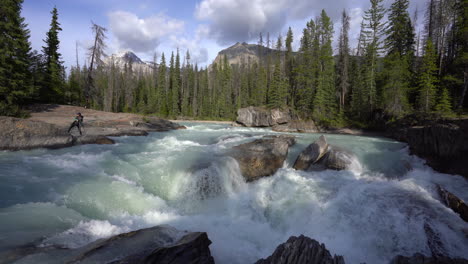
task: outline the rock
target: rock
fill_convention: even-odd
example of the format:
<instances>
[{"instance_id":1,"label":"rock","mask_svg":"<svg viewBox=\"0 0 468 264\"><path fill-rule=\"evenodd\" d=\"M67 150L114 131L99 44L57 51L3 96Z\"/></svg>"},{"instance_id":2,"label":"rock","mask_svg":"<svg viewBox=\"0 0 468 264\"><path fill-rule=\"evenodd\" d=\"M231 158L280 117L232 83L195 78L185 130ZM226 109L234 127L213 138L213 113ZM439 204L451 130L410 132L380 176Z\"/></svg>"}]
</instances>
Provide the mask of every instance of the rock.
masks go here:
<instances>
[{"instance_id":1,"label":"rock","mask_svg":"<svg viewBox=\"0 0 468 264\"><path fill-rule=\"evenodd\" d=\"M330 145L327 143L326 138L322 135L319 139L315 141L302 151L296 160L293 168L297 170L315 170L315 171L328 169L337 170L343 170L348 169L352 166L353 162L357 160L354 154L349 151L339 147Z\"/></svg>"},{"instance_id":2,"label":"rock","mask_svg":"<svg viewBox=\"0 0 468 264\"><path fill-rule=\"evenodd\" d=\"M319 130L315 124L312 120L307 121L301 120L292 120L287 123L288 124L283 124L272 126L272 130L279 132L288 132L293 133L297 132L302 133L312 133L319 132Z\"/></svg>"},{"instance_id":3,"label":"rock","mask_svg":"<svg viewBox=\"0 0 468 264\"><path fill-rule=\"evenodd\" d=\"M86 134L86 136L75 138L74 137L75 141L74 144L80 143L81 144L101 144L105 145L110 144L115 144L115 141L105 136L97 135L99 136L87 136Z\"/></svg>"},{"instance_id":4,"label":"rock","mask_svg":"<svg viewBox=\"0 0 468 264\"><path fill-rule=\"evenodd\" d=\"M0 253L0 263L5 259L12 262L20 261L24 259L32 263L114 263L125 264L132 263L180 263L215 264L208 247L211 243L206 233L202 232L191 232L181 231L169 226L155 226L157 227L148 228L121 234L105 239L98 240L82 247L74 249L59 248L59 246L33 247L31 246Z\"/></svg>"},{"instance_id":5,"label":"rock","mask_svg":"<svg viewBox=\"0 0 468 264\"><path fill-rule=\"evenodd\" d=\"M353 162L356 158L353 153L350 152L342 148L334 146L330 146L328 151L320 161L327 169L340 170L344 170L350 168Z\"/></svg>"},{"instance_id":6,"label":"rock","mask_svg":"<svg viewBox=\"0 0 468 264\"><path fill-rule=\"evenodd\" d=\"M421 254L417 253L410 257L403 256L399 255L392 259L390 263L391 264L468 264L468 260L464 259L456 258L451 258L446 256L430 257L425 256Z\"/></svg>"},{"instance_id":7,"label":"rock","mask_svg":"<svg viewBox=\"0 0 468 264\"><path fill-rule=\"evenodd\" d=\"M466 222L468 222L468 205L462 200L450 192L446 190L439 185L437 185L437 190L440 197L442 201L447 207L451 209L458 214L459 214L462 219Z\"/></svg>"},{"instance_id":8,"label":"rock","mask_svg":"<svg viewBox=\"0 0 468 264\"><path fill-rule=\"evenodd\" d=\"M62 129L55 125L46 123L39 121L9 117L0 116L0 150L14 150L40 148L59 148L73 145L73 138L68 134L66 129Z\"/></svg>"},{"instance_id":9,"label":"rock","mask_svg":"<svg viewBox=\"0 0 468 264\"><path fill-rule=\"evenodd\" d=\"M328 150L328 144L324 136L322 135L315 141L302 151L296 160L294 164L293 168L297 170L307 170L312 164L317 162L317 161L323 157Z\"/></svg>"},{"instance_id":10,"label":"rock","mask_svg":"<svg viewBox=\"0 0 468 264\"><path fill-rule=\"evenodd\" d=\"M185 264L214 264L214 260L210 252L209 246L211 242L205 232L193 232L195 233L190 233L181 238L175 245L159 248L153 251L150 255L146 257L142 263L154 264L165 263L178 264L176 263ZM136 263L132 261L127 263Z\"/></svg>"},{"instance_id":11,"label":"rock","mask_svg":"<svg viewBox=\"0 0 468 264\"><path fill-rule=\"evenodd\" d=\"M267 127L271 126L272 120L270 111L259 107L253 107L251 106L246 108L242 108L237 111L237 118L236 122L243 125L243 126L250 127Z\"/></svg>"},{"instance_id":12,"label":"rock","mask_svg":"<svg viewBox=\"0 0 468 264\"><path fill-rule=\"evenodd\" d=\"M326 248L324 244L321 244L315 240L302 235L298 237L292 236L284 243L278 246L271 256L265 259L261 259L256 262L256 264L345 264L343 257L334 255L333 258L330 253Z\"/></svg>"},{"instance_id":13,"label":"rock","mask_svg":"<svg viewBox=\"0 0 468 264\"><path fill-rule=\"evenodd\" d=\"M438 232L435 231L428 222L424 222L424 230L427 238L427 242L428 248L430 249L432 257L436 256L438 257L446 255L446 250Z\"/></svg>"},{"instance_id":14,"label":"rock","mask_svg":"<svg viewBox=\"0 0 468 264\"><path fill-rule=\"evenodd\" d=\"M387 136L403 141L408 143L411 153L417 155L426 160L428 165L438 171L449 174L458 174L468 178L468 166L466 166L466 158L468 155L468 119L452 119L444 120L433 116L421 117L414 115L410 115L388 126L387 132Z\"/></svg>"},{"instance_id":15,"label":"rock","mask_svg":"<svg viewBox=\"0 0 468 264\"><path fill-rule=\"evenodd\" d=\"M255 140L251 142L235 146L228 154L237 160L242 174L246 180L248 182L256 180L262 177L273 175L278 169L282 167L288 153L289 147L296 143L294 137L284 136L267 136L263 138Z\"/></svg>"},{"instance_id":16,"label":"rock","mask_svg":"<svg viewBox=\"0 0 468 264\"><path fill-rule=\"evenodd\" d=\"M272 109L270 112L271 118L271 122L270 126L285 124L291 121L291 115L289 109L284 110L276 109Z\"/></svg>"}]
</instances>

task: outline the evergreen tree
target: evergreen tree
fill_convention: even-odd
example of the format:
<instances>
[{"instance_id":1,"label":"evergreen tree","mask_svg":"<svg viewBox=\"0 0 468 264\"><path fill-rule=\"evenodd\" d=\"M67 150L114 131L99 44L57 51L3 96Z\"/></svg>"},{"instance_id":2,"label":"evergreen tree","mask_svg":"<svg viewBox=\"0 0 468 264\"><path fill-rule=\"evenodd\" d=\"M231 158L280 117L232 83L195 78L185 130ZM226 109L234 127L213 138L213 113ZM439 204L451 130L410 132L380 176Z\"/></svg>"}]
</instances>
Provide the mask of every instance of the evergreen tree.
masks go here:
<instances>
[{"instance_id":1,"label":"evergreen tree","mask_svg":"<svg viewBox=\"0 0 468 264\"><path fill-rule=\"evenodd\" d=\"M84 92L87 106L90 106L91 99L100 99L97 95L98 91L95 89L95 85L93 76L94 66L99 69L103 64L103 59L106 55L104 51L106 47L105 41L106 37L105 33L107 29L96 24L92 22L92 26L91 28L93 32L94 36L94 45L88 48L90 59L90 65L88 69L87 80Z\"/></svg>"},{"instance_id":2,"label":"evergreen tree","mask_svg":"<svg viewBox=\"0 0 468 264\"><path fill-rule=\"evenodd\" d=\"M350 84L349 81L349 54L350 50L349 45L349 39L348 34L350 25L349 22L350 18L347 14L345 10L343 10L342 15L342 25L339 40L338 69L337 68L338 80L338 87L340 94L340 110L344 110L347 96Z\"/></svg>"},{"instance_id":3,"label":"evergreen tree","mask_svg":"<svg viewBox=\"0 0 468 264\"><path fill-rule=\"evenodd\" d=\"M5 0L1 2L0 9L1 18L0 21L0 115L11 115L13 116L22 115L21 106L35 93L30 70L30 54L29 31L26 27L24 20L21 16L22 0Z\"/></svg>"},{"instance_id":4,"label":"evergreen tree","mask_svg":"<svg viewBox=\"0 0 468 264\"><path fill-rule=\"evenodd\" d=\"M46 61L45 68L45 73L43 82L40 93L41 100L45 102L52 102L59 103L64 101L64 89L63 91L64 81L63 77L64 71L63 63L61 60L61 55L58 51L60 42L57 34L62 30L58 21L58 12L55 6L51 12L52 18L49 31L47 32L45 42L46 46L42 47Z\"/></svg>"},{"instance_id":5,"label":"evergreen tree","mask_svg":"<svg viewBox=\"0 0 468 264\"><path fill-rule=\"evenodd\" d=\"M382 4L382 0L370 0L371 6L369 10L365 11L364 18L364 32L366 46L365 49L366 64L365 79L365 88L364 92L366 99L366 104L370 113L377 107L377 85L376 81L377 77L377 63L378 57L382 49L382 37L385 32L385 24L383 20L385 14L385 10Z\"/></svg>"},{"instance_id":6,"label":"evergreen tree","mask_svg":"<svg viewBox=\"0 0 468 264\"><path fill-rule=\"evenodd\" d=\"M427 39L419 75L419 89L418 106L423 112L427 112L431 111L435 103L436 90L436 86L437 78L436 79L437 70L436 61L437 59L433 45L431 40Z\"/></svg>"},{"instance_id":7,"label":"evergreen tree","mask_svg":"<svg viewBox=\"0 0 468 264\"><path fill-rule=\"evenodd\" d=\"M389 20L389 26L387 30L387 37L385 41L387 56L384 61L384 68L383 73L384 79L384 83L382 91L382 101L385 111L390 114L396 116L400 116L404 113L409 110L408 95L409 84L411 76L410 71L414 50L414 32L409 14L407 11L409 3L408 0L395 0L390 9Z\"/></svg>"},{"instance_id":8,"label":"evergreen tree","mask_svg":"<svg viewBox=\"0 0 468 264\"><path fill-rule=\"evenodd\" d=\"M452 112L451 99L447 88L443 88L438 100L438 101L435 107L436 112L443 114L451 114Z\"/></svg>"},{"instance_id":9,"label":"evergreen tree","mask_svg":"<svg viewBox=\"0 0 468 264\"><path fill-rule=\"evenodd\" d=\"M339 119L338 112L338 107L335 94L335 68L332 45L333 25L331 20L323 9L319 21L318 30L320 49L318 80L317 91L314 99L313 112L315 118L320 121L329 122L335 119Z\"/></svg>"},{"instance_id":10,"label":"evergreen tree","mask_svg":"<svg viewBox=\"0 0 468 264\"><path fill-rule=\"evenodd\" d=\"M169 114L169 110L168 103L171 102L169 97L169 93L167 92L166 77L166 72L167 70L164 52L161 57L161 60L158 71L158 81L159 101L159 105L158 112L164 116L166 116Z\"/></svg>"},{"instance_id":11,"label":"evergreen tree","mask_svg":"<svg viewBox=\"0 0 468 264\"><path fill-rule=\"evenodd\" d=\"M294 58L292 45L293 41L293 33L291 27L289 27L286 37L285 44L286 49L285 60L285 73L286 81L288 82L287 95L288 93L287 101L287 105L292 106L294 106L293 98L294 98L295 91L294 86L295 88L295 78L293 70L295 66L295 62Z\"/></svg>"}]
</instances>

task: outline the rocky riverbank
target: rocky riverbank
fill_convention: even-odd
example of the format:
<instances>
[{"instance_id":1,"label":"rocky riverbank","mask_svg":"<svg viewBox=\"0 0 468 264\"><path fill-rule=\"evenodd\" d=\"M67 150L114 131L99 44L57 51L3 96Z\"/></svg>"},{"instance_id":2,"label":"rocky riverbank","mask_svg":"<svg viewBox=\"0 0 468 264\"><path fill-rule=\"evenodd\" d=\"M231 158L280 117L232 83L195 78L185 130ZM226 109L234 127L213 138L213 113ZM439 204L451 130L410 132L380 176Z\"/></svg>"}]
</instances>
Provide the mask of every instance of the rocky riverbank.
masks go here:
<instances>
[{"instance_id":1,"label":"rocky riverbank","mask_svg":"<svg viewBox=\"0 0 468 264\"><path fill-rule=\"evenodd\" d=\"M113 113L88 109L82 107L61 105L34 105L30 107L31 113L31 117L26 119L0 116L0 150L18 150L40 148L60 148L83 144L112 144L115 142L109 137L126 136L144 136L151 132L159 132L186 128L176 123L151 116L144 116L126 113ZM75 130L71 135L67 131L75 116L79 111L84 117L84 124L83 135L81 135Z\"/></svg>"},{"instance_id":2,"label":"rocky riverbank","mask_svg":"<svg viewBox=\"0 0 468 264\"><path fill-rule=\"evenodd\" d=\"M468 159L468 119L442 119L434 117L423 117L415 115L408 116L395 122L390 122L383 120L379 120L379 131L367 131L358 129L346 128L333 129L321 127L315 124L313 120L302 120L289 110L269 109L258 107L246 107L238 110L237 115L237 120L232 124L236 126L257 127L271 127L273 131L283 132L316 133L327 133L369 136L384 136L408 143L411 153L420 157L426 160L428 165L440 172L451 174L458 174L468 178L468 166L465 164Z\"/></svg>"}]
</instances>

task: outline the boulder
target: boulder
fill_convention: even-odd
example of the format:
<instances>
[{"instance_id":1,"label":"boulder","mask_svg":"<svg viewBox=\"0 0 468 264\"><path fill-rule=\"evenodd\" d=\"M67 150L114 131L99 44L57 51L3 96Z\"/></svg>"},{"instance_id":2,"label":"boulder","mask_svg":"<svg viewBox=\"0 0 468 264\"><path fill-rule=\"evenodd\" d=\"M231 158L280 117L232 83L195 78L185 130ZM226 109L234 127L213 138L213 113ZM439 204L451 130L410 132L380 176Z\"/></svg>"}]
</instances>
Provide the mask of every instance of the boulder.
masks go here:
<instances>
[{"instance_id":1,"label":"boulder","mask_svg":"<svg viewBox=\"0 0 468 264\"><path fill-rule=\"evenodd\" d=\"M237 118L236 122L243 125L243 126L250 127L267 127L271 126L272 121L271 116L271 114L269 110L257 107L253 107L251 106L246 108L242 108L237 111Z\"/></svg>"},{"instance_id":2,"label":"boulder","mask_svg":"<svg viewBox=\"0 0 468 264\"><path fill-rule=\"evenodd\" d=\"M0 116L0 150L14 150L40 148L42 147L47 148L58 148L72 146L74 142L72 137L68 134L66 129L63 129L55 125L39 121L35 121L24 119L10 117Z\"/></svg>"},{"instance_id":3,"label":"boulder","mask_svg":"<svg viewBox=\"0 0 468 264\"><path fill-rule=\"evenodd\" d=\"M468 260L464 259L456 258L445 257L447 256L428 257L418 253L410 257L403 256L399 255L392 259L390 263L391 264L468 264Z\"/></svg>"},{"instance_id":4,"label":"boulder","mask_svg":"<svg viewBox=\"0 0 468 264\"><path fill-rule=\"evenodd\" d=\"M468 205L462 200L450 192L446 190L439 185L437 185L437 190L440 197L442 201L447 207L451 209L458 214L459 214L462 219L466 222L468 222Z\"/></svg>"},{"instance_id":5,"label":"boulder","mask_svg":"<svg viewBox=\"0 0 468 264\"><path fill-rule=\"evenodd\" d=\"M338 170L342 170L349 169L355 160L357 159L354 154L349 151L339 147L330 145L327 143L326 138L322 135L319 139L315 141L303 150L298 157L295 162L293 168L297 170L323 170L327 169Z\"/></svg>"},{"instance_id":6,"label":"boulder","mask_svg":"<svg viewBox=\"0 0 468 264\"><path fill-rule=\"evenodd\" d=\"M271 256L265 259L261 259L256 262L256 264L345 264L344 260L342 256L331 256L330 252L326 249L325 245L318 242L308 237L302 235L298 237L292 236L284 243L278 246Z\"/></svg>"},{"instance_id":7,"label":"boulder","mask_svg":"<svg viewBox=\"0 0 468 264\"><path fill-rule=\"evenodd\" d=\"M291 114L289 110L289 109L284 110L278 109L272 109L270 112L271 118L271 122L270 126L285 124L290 122L291 120Z\"/></svg>"},{"instance_id":8,"label":"boulder","mask_svg":"<svg viewBox=\"0 0 468 264\"><path fill-rule=\"evenodd\" d=\"M23 247L5 252L0 253L0 263L4 260L11 262L26 260L32 263L110 263L118 264L141 263L154 264L152 263L194 264L215 264L209 248L211 242L205 232L193 232L181 231L169 226L155 226L157 227L148 228L121 234L105 239L98 240L82 247L74 249L68 249L58 245L53 245L37 247L31 246Z\"/></svg>"},{"instance_id":9,"label":"boulder","mask_svg":"<svg viewBox=\"0 0 468 264\"><path fill-rule=\"evenodd\" d=\"M328 151L320 161L327 169L340 170L344 170L350 168L354 159L356 159L355 155L347 150L344 149L336 146L330 146Z\"/></svg>"},{"instance_id":10,"label":"boulder","mask_svg":"<svg viewBox=\"0 0 468 264\"><path fill-rule=\"evenodd\" d=\"M298 157L295 162L293 166L294 169L299 170L307 170L310 166L311 164L315 163L325 155L325 154L328 150L328 144L324 136L322 135L315 141L303 150Z\"/></svg>"},{"instance_id":11,"label":"boulder","mask_svg":"<svg viewBox=\"0 0 468 264\"><path fill-rule=\"evenodd\" d=\"M262 177L273 175L278 169L282 167L288 153L289 147L296 143L294 137L286 136L267 136L261 139L257 139L251 142L235 146L228 154L237 160L242 174L246 180L248 182L256 180Z\"/></svg>"},{"instance_id":12,"label":"boulder","mask_svg":"<svg viewBox=\"0 0 468 264\"><path fill-rule=\"evenodd\" d=\"M301 133L313 133L318 132L320 131L313 121L311 120L307 121L301 120L290 120L287 124L283 124L275 125L272 128L273 131L281 132L285 132L296 133L296 132Z\"/></svg>"}]
</instances>

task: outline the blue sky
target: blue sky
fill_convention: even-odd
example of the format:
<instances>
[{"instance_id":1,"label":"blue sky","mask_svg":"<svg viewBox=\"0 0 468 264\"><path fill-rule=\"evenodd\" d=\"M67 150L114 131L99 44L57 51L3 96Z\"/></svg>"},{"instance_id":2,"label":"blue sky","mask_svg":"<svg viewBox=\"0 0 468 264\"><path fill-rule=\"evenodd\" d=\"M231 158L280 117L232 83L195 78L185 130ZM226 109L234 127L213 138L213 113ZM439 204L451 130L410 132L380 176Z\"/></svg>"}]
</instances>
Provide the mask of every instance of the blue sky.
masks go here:
<instances>
[{"instance_id":1,"label":"blue sky","mask_svg":"<svg viewBox=\"0 0 468 264\"><path fill-rule=\"evenodd\" d=\"M369 0L201 0L196 1L186 0L142 0L138 1L110 0L24 0L22 13L31 31L31 42L34 49L40 50L51 20L50 12L55 5L59 12L59 20L63 30L60 34L60 49L66 66L75 65L75 46L78 42L79 63L82 65L86 60L86 49L92 42L91 21L107 28L107 53L111 54L123 51L131 50L144 60L152 60L155 53L158 57L158 62L162 51L167 55L178 47L183 55L189 49L193 61L203 65L211 63L219 51L236 43L244 41L252 43L257 42L259 32L270 33L272 39L276 39L279 34L285 35L288 27L292 26L296 49L302 29L307 21L318 15L321 9L325 9L335 22L335 36L340 30L339 20L341 11L345 8L351 17L351 46L355 43L363 13L369 6ZM419 22L422 22L426 0L410 0L410 16L418 9ZM384 0L384 5L388 7L393 0Z\"/></svg>"}]
</instances>

